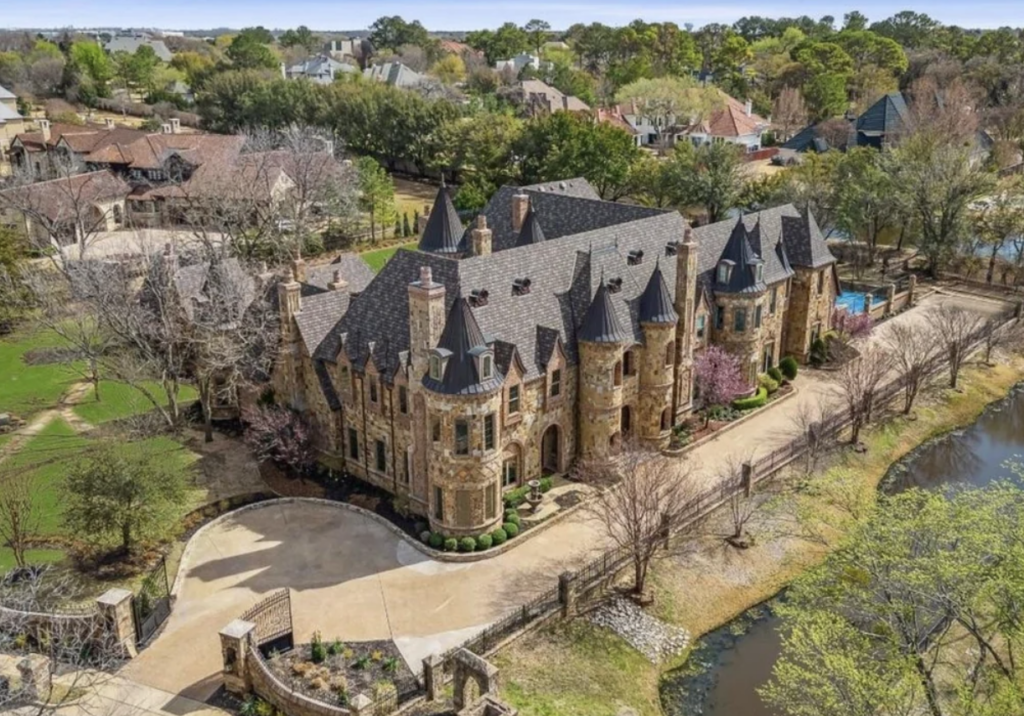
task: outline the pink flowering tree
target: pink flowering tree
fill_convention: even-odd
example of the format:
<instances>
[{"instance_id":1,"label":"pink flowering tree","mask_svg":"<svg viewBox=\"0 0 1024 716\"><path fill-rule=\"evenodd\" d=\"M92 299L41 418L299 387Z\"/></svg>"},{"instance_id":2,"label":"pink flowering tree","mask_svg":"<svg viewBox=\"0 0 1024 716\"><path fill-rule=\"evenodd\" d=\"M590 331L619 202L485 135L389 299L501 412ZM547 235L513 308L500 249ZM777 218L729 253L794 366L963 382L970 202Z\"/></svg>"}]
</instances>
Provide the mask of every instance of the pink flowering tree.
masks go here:
<instances>
[{"instance_id":1,"label":"pink flowering tree","mask_svg":"<svg viewBox=\"0 0 1024 716\"><path fill-rule=\"evenodd\" d=\"M695 360L695 382L697 390L696 402L699 410L704 414L704 425L707 426L710 418L710 408L719 405L727 405L744 392L746 387L742 378L738 359L720 346L708 346Z\"/></svg>"},{"instance_id":2,"label":"pink flowering tree","mask_svg":"<svg viewBox=\"0 0 1024 716\"><path fill-rule=\"evenodd\" d=\"M246 410L242 416L246 426L244 436L245 442L253 451L258 461L263 462L269 460L281 467L292 469L301 477L311 474L316 464L316 452L309 426L298 413L275 405L269 405Z\"/></svg>"},{"instance_id":3,"label":"pink flowering tree","mask_svg":"<svg viewBox=\"0 0 1024 716\"><path fill-rule=\"evenodd\" d=\"M857 313L851 313L845 308L836 308L833 313L832 324L833 329L847 340L851 340L859 337L868 335L872 330L874 322L869 313L865 312Z\"/></svg>"}]
</instances>

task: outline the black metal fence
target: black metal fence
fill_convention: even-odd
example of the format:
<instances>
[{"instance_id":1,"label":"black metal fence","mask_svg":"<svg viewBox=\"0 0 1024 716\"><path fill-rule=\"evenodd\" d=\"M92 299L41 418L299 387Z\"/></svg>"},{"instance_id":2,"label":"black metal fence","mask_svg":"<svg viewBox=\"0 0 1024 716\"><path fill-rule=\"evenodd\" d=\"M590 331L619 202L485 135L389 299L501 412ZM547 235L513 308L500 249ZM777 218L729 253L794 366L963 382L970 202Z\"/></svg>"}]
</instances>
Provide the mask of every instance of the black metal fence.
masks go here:
<instances>
[{"instance_id":1,"label":"black metal fence","mask_svg":"<svg viewBox=\"0 0 1024 716\"><path fill-rule=\"evenodd\" d=\"M242 620L254 623L255 627L252 638L265 658L273 652L285 652L294 648L294 639L289 589L283 589L272 594L249 609L241 616Z\"/></svg>"},{"instance_id":2,"label":"black metal fence","mask_svg":"<svg viewBox=\"0 0 1024 716\"><path fill-rule=\"evenodd\" d=\"M161 559L157 565L142 582L132 601L133 617L137 644L143 644L150 638L170 615L171 609L170 588L165 560Z\"/></svg>"}]
</instances>

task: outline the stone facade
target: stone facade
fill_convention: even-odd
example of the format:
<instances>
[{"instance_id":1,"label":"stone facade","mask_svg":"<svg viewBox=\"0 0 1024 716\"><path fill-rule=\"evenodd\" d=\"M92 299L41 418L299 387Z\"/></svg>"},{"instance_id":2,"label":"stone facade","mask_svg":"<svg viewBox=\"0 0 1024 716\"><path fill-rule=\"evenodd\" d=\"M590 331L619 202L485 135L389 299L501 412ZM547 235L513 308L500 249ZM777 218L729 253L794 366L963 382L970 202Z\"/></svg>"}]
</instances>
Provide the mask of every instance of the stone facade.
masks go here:
<instances>
[{"instance_id":1,"label":"stone facade","mask_svg":"<svg viewBox=\"0 0 1024 716\"><path fill-rule=\"evenodd\" d=\"M831 328L831 319L838 288L838 282L833 266L827 266L813 271L797 267L792 282L792 292L786 320L785 343L785 355L791 355L801 362L807 362L812 342Z\"/></svg>"}]
</instances>

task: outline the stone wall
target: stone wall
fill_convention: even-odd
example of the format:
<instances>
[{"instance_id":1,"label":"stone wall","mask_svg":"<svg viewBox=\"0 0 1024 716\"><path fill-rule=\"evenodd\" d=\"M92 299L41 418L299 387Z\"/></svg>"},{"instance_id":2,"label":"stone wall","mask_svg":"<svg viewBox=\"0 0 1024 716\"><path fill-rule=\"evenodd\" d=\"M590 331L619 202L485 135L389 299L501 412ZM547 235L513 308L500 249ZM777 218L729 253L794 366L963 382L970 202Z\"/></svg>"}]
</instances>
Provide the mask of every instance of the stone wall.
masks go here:
<instances>
[{"instance_id":1,"label":"stone wall","mask_svg":"<svg viewBox=\"0 0 1024 716\"><path fill-rule=\"evenodd\" d=\"M785 355L791 355L801 362L806 362L809 355L810 345L815 334L821 335L830 329L836 289L834 267L830 265L823 268L814 270L799 267L795 267L795 275L791 280L791 292L785 332Z\"/></svg>"}]
</instances>

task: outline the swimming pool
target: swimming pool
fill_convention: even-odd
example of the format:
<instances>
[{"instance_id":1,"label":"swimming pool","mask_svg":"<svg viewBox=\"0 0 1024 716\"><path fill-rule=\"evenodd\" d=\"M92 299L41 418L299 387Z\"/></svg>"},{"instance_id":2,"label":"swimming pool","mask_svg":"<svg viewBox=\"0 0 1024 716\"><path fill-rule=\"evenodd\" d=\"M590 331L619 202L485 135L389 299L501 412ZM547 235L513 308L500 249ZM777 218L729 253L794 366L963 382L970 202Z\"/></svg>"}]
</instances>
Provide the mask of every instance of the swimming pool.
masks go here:
<instances>
[{"instance_id":1,"label":"swimming pool","mask_svg":"<svg viewBox=\"0 0 1024 716\"><path fill-rule=\"evenodd\" d=\"M836 308L844 308L851 314L863 313L865 309L865 298L868 294L864 292L854 291L842 291L836 299L835 304ZM877 305L885 300L876 296L872 296L872 305Z\"/></svg>"}]
</instances>

